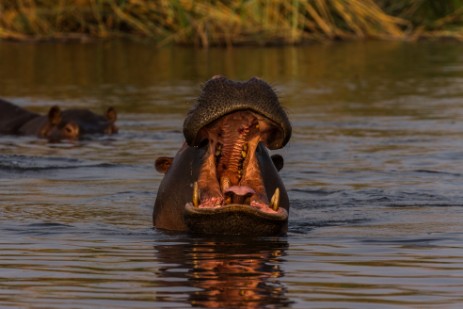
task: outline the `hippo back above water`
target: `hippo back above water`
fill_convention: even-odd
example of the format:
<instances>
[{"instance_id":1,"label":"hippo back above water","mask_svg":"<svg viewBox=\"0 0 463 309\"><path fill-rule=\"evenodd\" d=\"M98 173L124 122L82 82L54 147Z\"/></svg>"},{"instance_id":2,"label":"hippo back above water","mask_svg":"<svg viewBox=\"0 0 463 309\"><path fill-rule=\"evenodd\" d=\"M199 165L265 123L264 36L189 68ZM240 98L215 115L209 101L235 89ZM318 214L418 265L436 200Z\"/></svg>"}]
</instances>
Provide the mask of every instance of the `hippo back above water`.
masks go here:
<instances>
[{"instance_id":1,"label":"hippo back above water","mask_svg":"<svg viewBox=\"0 0 463 309\"><path fill-rule=\"evenodd\" d=\"M0 100L0 134L23 135L32 135L48 139L49 141L56 142L64 139L71 140L75 140L83 137L89 134L116 134L118 130L115 124L117 117L116 109L109 107L105 115L98 115L86 109L71 109L62 111L57 105L50 108L47 115L41 115L37 113L29 111L4 100Z\"/></svg>"},{"instance_id":2,"label":"hippo back above water","mask_svg":"<svg viewBox=\"0 0 463 309\"><path fill-rule=\"evenodd\" d=\"M62 112L63 121L72 122L76 123L79 127L81 135L96 134L105 134L109 135L117 133L118 129L115 124L117 117L117 113L114 107L109 107L104 115L100 115L96 114L89 110L85 109L67 109Z\"/></svg>"},{"instance_id":3,"label":"hippo back above water","mask_svg":"<svg viewBox=\"0 0 463 309\"><path fill-rule=\"evenodd\" d=\"M291 125L273 89L265 82L257 78L253 78L245 82L236 82L221 76L217 76L206 82L196 104L188 114L183 127L185 142L174 158L163 157L156 159L156 170L166 172L159 188L153 211L153 223L156 228L210 234L249 235L281 235L287 231L289 200L284 186L277 172L284 165L281 156L270 157L266 148L277 149L284 147L291 137Z\"/></svg>"},{"instance_id":4,"label":"hippo back above water","mask_svg":"<svg viewBox=\"0 0 463 309\"><path fill-rule=\"evenodd\" d=\"M72 140L78 138L80 134L78 125L71 121L63 121L62 117L62 113L59 107L55 106L50 108L47 115L42 115L27 110L4 100L0 99L0 134L21 135L32 135L47 139L51 141L59 141L63 139L68 139Z\"/></svg>"}]
</instances>

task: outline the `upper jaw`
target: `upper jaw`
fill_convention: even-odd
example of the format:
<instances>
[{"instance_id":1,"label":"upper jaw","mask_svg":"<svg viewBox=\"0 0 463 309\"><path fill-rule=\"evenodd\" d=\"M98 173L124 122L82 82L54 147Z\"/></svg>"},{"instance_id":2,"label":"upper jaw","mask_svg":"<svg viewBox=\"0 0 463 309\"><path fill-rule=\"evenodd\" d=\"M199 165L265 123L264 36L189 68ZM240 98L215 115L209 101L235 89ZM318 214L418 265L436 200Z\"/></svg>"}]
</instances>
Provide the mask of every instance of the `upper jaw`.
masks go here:
<instances>
[{"instance_id":1,"label":"upper jaw","mask_svg":"<svg viewBox=\"0 0 463 309\"><path fill-rule=\"evenodd\" d=\"M265 143L269 137L266 133L271 131L270 124L260 116L250 111L239 111L225 116L202 130L202 138L207 141L207 149L204 156L197 181L193 185L193 193L191 205L199 210L204 209L216 209L225 207L229 205L242 205L250 207L256 211L279 217L285 217L279 207L280 191L278 187L272 192L266 192L261 174L257 156L262 147L258 147L261 142Z\"/></svg>"},{"instance_id":2,"label":"upper jaw","mask_svg":"<svg viewBox=\"0 0 463 309\"><path fill-rule=\"evenodd\" d=\"M205 83L196 104L189 112L184 122L183 131L188 146L197 147L201 141L200 136L200 130L223 117L224 115L243 110L249 110L260 115L268 121L274 122L272 126L275 130L271 132L273 136L266 141L266 146L270 149L278 149L284 147L291 138L292 128L286 113L281 106L278 98L274 90L269 84L258 78L251 78L250 80L243 82L232 81L223 76L216 76Z\"/></svg>"}]
</instances>

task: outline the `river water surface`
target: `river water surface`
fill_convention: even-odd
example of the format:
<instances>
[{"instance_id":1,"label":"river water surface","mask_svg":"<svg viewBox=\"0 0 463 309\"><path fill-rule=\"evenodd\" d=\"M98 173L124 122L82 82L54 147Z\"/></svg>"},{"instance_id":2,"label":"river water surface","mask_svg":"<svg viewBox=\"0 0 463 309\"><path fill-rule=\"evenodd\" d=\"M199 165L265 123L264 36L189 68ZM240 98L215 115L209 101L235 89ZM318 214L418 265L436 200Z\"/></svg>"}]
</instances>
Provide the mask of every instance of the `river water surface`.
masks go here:
<instances>
[{"instance_id":1,"label":"river water surface","mask_svg":"<svg viewBox=\"0 0 463 309\"><path fill-rule=\"evenodd\" d=\"M75 143L52 144L30 137L0 136L0 308L429 308L461 308L463 304L463 45L454 43L397 43L393 42L341 43L293 48L249 48L197 50L179 47L158 49L148 44L115 41L83 44L20 44L4 42L0 44L0 97L32 110L44 113L55 103L63 108L84 107L100 112L112 104L118 109L120 134L109 137L95 137ZM161 177L152 167L156 157L173 155L183 142L182 123L203 82L217 73L239 81L258 75L271 83L278 92L293 124L293 137L288 146L278 151L286 160L281 173L292 203L287 237L254 238L232 237L204 237L163 232L152 229L151 212Z\"/></svg>"}]
</instances>

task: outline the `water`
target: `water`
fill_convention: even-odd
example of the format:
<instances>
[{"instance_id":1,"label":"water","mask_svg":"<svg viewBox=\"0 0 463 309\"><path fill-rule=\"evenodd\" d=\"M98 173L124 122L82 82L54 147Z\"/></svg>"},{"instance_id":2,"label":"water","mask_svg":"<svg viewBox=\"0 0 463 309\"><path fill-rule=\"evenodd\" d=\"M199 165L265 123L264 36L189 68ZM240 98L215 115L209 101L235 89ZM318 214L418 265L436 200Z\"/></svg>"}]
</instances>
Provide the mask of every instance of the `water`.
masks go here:
<instances>
[{"instance_id":1,"label":"water","mask_svg":"<svg viewBox=\"0 0 463 309\"><path fill-rule=\"evenodd\" d=\"M407 43L383 42L322 44L297 48L251 48L196 50L185 48L157 49L150 45L120 41L83 44L0 44L0 97L44 114L51 105L58 104L62 107L86 107L99 112L111 104L118 109L120 134L109 137L98 137L75 143L50 144L30 137L0 136L0 308L7 308L350 308L460 308L463 301L463 45L449 42ZM292 205L288 236L252 239L205 237L160 232L151 228L151 214L156 192L162 176L153 169L154 158L174 154L182 143L181 124L203 81L219 73L236 80L259 76L272 83L279 94L293 124L293 138L286 148L275 152L284 155L285 165L280 173L287 187Z\"/></svg>"}]
</instances>

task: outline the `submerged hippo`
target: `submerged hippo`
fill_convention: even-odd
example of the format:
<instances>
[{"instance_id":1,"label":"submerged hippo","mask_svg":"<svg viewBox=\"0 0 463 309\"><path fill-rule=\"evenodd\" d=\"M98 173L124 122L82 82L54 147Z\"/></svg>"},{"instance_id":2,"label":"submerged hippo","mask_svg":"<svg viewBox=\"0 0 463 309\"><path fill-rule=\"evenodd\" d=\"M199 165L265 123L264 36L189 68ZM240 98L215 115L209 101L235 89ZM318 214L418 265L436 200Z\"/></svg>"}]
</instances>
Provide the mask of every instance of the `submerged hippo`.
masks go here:
<instances>
[{"instance_id":1,"label":"submerged hippo","mask_svg":"<svg viewBox=\"0 0 463 309\"><path fill-rule=\"evenodd\" d=\"M50 108L47 115L42 115L32 112L6 101L0 99L0 134L33 135L40 137L49 139L51 141L56 141L64 139L75 139L79 137L79 127L75 122L69 121L63 121L62 117L62 113L59 107L55 106Z\"/></svg>"},{"instance_id":2,"label":"submerged hippo","mask_svg":"<svg viewBox=\"0 0 463 309\"><path fill-rule=\"evenodd\" d=\"M117 114L115 109L110 106L104 116L96 114L86 109L70 109L62 111L57 105L50 108L47 115L42 115L32 112L6 101L0 99L0 134L33 135L44 138L54 142L64 139L74 140L82 137L88 134L110 134L117 133L117 128L114 123L117 119Z\"/></svg>"},{"instance_id":3,"label":"submerged hippo","mask_svg":"<svg viewBox=\"0 0 463 309\"><path fill-rule=\"evenodd\" d=\"M110 135L118 132L118 128L116 127L115 123L117 119L117 113L114 107L109 107L106 111L105 115L100 115L96 114L89 110L85 109L68 109L63 111L62 114L63 121L74 122L79 126L80 133L82 136L90 134L106 134Z\"/></svg>"},{"instance_id":4,"label":"submerged hippo","mask_svg":"<svg viewBox=\"0 0 463 309\"><path fill-rule=\"evenodd\" d=\"M270 157L266 148L277 149L284 147L290 139L292 129L288 118L272 88L265 82L257 78L253 78L245 82L236 82L221 76L215 76L205 84L195 106L189 112L184 122L183 130L186 141L174 158L162 157L156 160L156 170L166 173L159 188L153 211L153 223L156 228L207 234L252 235L283 235L287 230L289 203L287 193L278 173L283 164L282 156Z\"/></svg>"}]
</instances>

